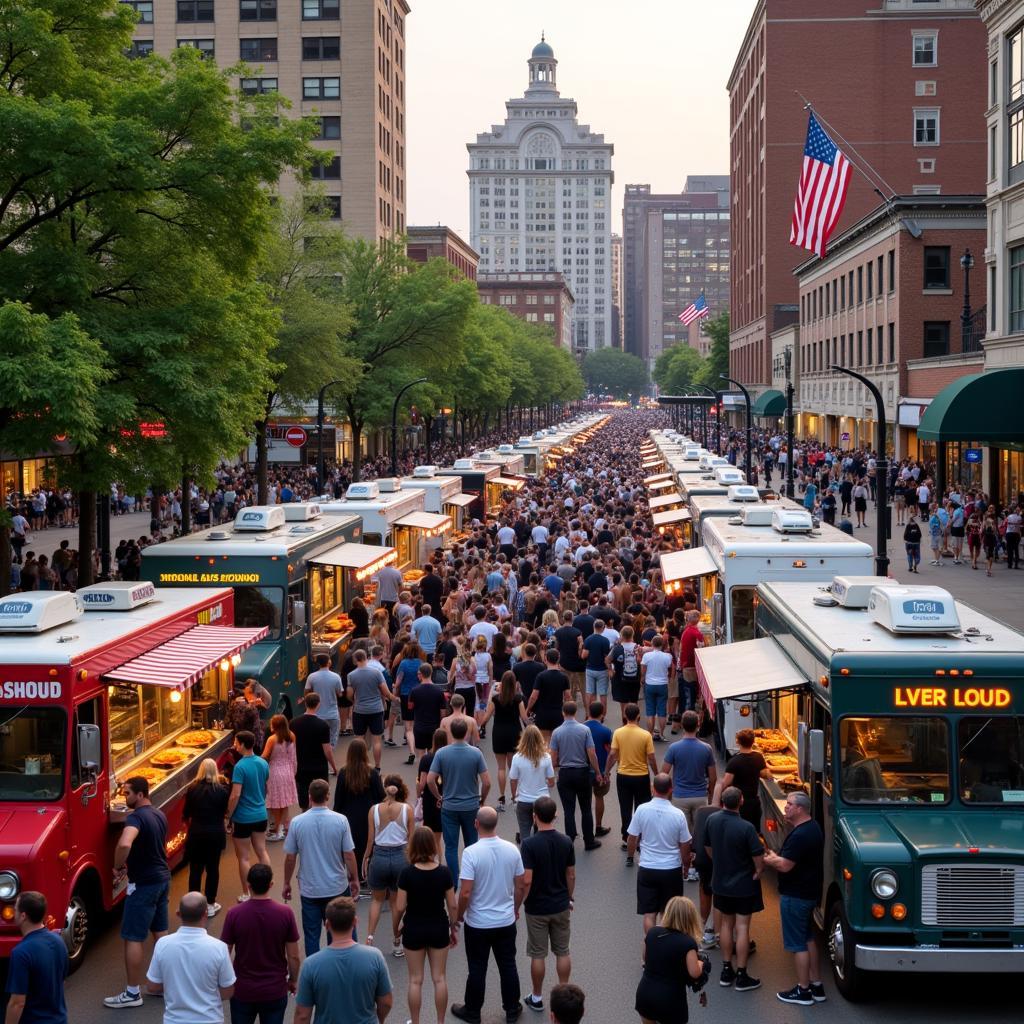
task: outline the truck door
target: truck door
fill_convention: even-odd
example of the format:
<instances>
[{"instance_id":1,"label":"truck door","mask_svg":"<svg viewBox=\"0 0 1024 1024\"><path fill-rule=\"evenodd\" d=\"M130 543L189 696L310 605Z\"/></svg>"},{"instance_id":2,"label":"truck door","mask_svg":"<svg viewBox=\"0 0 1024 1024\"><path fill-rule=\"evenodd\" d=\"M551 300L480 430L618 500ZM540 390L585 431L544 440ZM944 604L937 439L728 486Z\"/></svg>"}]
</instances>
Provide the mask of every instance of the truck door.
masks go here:
<instances>
[{"instance_id":1,"label":"truck door","mask_svg":"<svg viewBox=\"0 0 1024 1024\"><path fill-rule=\"evenodd\" d=\"M103 800L103 794L109 793L108 774L109 768L106 737L102 735L104 728L101 699L98 695L75 706L71 732L71 752L70 773L72 797L69 803L69 827L68 848L71 853L64 869L69 870L78 862L82 843L90 843L92 839L91 829L82 827L83 808L94 799ZM79 747L78 725L95 725L101 729L101 760L95 777L82 770L82 759Z\"/></svg>"},{"instance_id":2,"label":"truck door","mask_svg":"<svg viewBox=\"0 0 1024 1024\"><path fill-rule=\"evenodd\" d=\"M825 767L823 772L810 780L813 818L819 823L824 835L824 852L826 868L826 886L830 876L834 878L834 856L833 841L834 835L832 802L833 798L832 785L832 721L830 711L816 699L813 703L813 728L822 730L824 735L825 755Z\"/></svg>"}]
</instances>

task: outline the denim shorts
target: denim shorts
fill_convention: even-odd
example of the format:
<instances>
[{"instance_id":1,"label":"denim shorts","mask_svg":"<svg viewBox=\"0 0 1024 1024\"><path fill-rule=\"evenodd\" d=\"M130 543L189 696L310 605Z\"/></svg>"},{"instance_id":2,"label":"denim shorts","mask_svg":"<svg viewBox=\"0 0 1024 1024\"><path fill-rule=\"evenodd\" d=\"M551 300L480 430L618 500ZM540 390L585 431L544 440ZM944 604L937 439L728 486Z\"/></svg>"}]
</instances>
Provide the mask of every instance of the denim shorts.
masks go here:
<instances>
[{"instance_id":1,"label":"denim shorts","mask_svg":"<svg viewBox=\"0 0 1024 1024\"><path fill-rule=\"evenodd\" d=\"M169 881L165 882L135 886L134 891L125 897L121 929L121 938L126 941L144 942L150 933L168 932L168 914Z\"/></svg>"},{"instance_id":2,"label":"denim shorts","mask_svg":"<svg viewBox=\"0 0 1024 1024\"><path fill-rule=\"evenodd\" d=\"M405 847L375 846L369 867L368 880L371 890L378 891L390 890L397 891L399 874L408 863L405 854Z\"/></svg>"},{"instance_id":3,"label":"denim shorts","mask_svg":"<svg viewBox=\"0 0 1024 1024\"><path fill-rule=\"evenodd\" d=\"M587 694L596 694L600 696L604 696L608 694L609 684L609 676L607 670L596 670L587 668L585 671L585 689Z\"/></svg>"},{"instance_id":4,"label":"denim shorts","mask_svg":"<svg viewBox=\"0 0 1024 1024\"><path fill-rule=\"evenodd\" d=\"M646 714L647 718L660 717L665 717L667 709L668 689L667 685L654 685L646 684L645 689L645 696Z\"/></svg>"},{"instance_id":5,"label":"denim shorts","mask_svg":"<svg viewBox=\"0 0 1024 1024\"><path fill-rule=\"evenodd\" d=\"M818 901L782 895L780 899L780 912L784 949L788 952L797 953L806 951L813 936L813 914Z\"/></svg>"}]
</instances>

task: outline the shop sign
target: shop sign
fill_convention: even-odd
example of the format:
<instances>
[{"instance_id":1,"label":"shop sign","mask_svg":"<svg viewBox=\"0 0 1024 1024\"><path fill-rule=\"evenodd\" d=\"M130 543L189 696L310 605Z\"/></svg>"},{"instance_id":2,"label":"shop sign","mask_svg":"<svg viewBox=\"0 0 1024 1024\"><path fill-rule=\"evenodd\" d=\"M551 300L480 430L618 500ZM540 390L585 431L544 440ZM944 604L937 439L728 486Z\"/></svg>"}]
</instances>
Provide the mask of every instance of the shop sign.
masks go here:
<instances>
[{"instance_id":1,"label":"shop sign","mask_svg":"<svg viewBox=\"0 0 1024 1024\"><path fill-rule=\"evenodd\" d=\"M220 620L223 616L223 604L218 604L207 609L200 610L197 614L197 624L204 625L208 625Z\"/></svg>"},{"instance_id":2,"label":"shop sign","mask_svg":"<svg viewBox=\"0 0 1024 1024\"><path fill-rule=\"evenodd\" d=\"M841 435L841 440L844 441L849 441L850 439L850 433L848 432L843 432Z\"/></svg>"},{"instance_id":3,"label":"shop sign","mask_svg":"<svg viewBox=\"0 0 1024 1024\"><path fill-rule=\"evenodd\" d=\"M968 448L964 450L964 462L971 464L978 464L982 462L983 458L983 450L980 448Z\"/></svg>"},{"instance_id":4,"label":"shop sign","mask_svg":"<svg viewBox=\"0 0 1024 1024\"><path fill-rule=\"evenodd\" d=\"M1008 708L1012 701L1012 695L1010 689L970 687L949 689L936 687L894 687L894 707L905 708Z\"/></svg>"},{"instance_id":5,"label":"shop sign","mask_svg":"<svg viewBox=\"0 0 1024 1024\"><path fill-rule=\"evenodd\" d=\"M159 582L170 584L258 584L262 581L259 573L215 572L167 572L159 574Z\"/></svg>"},{"instance_id":6,"label":"shop sign","mask_svg":"<svg viewBox=\"0 0 1024 1024\"><path fill-rule=\"evenodd\" d=\"M0 689L0 695L6 700L40 699L47 700L59 700L62 695L62 683L56 680L47 680L45 681L5 681Z\"/></svg>"}]
</instances>

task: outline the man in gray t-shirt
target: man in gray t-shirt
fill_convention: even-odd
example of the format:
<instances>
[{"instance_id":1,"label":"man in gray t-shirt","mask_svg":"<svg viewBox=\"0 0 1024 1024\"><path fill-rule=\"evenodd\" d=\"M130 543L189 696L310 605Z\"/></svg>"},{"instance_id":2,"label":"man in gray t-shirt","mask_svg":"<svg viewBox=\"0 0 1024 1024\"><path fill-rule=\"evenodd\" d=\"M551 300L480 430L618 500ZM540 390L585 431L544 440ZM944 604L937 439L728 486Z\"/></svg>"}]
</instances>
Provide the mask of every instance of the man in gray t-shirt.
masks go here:
<instances>
[{"instance_id":1,"label":"man in gray t-shirt","mask_svg":"<svg viewBox=\"0 0 1024 1024\"><path fill-rule=\"evenodd\" d=\"M367 654L363 649L354 653L355 668L349 672L347 679L347 696L353 703L353 731L356 736L364 738L368 730L372 735L372 744L375 763L378 771L381 767L382 745L386 702L390 701L391 696L381 671L367 664Z\"/></svg>"},{"instance_id":2,"label":"man in gray t-shirt","mask_svg":"<svg viewBox=\"0 0 1024 1024\"><path fill-rule=\"evenodd\" d=\"M326 722L330 729L330 740L332 748L336 746L339 738L340 720L338 698L344 696L345 690L340 676L329 669L330 660L327 654L317 654L316 659L317 669L306 678L305 692L315 691L321 698L317 711L317 716Z\"/></svg>"},{"instance_id":3,"label":"man in gray t-shirt","mask_svg":"<svg viewBox=\"0 0 1024 1024\"><path fill-rule=\"evenodd\" d=\"M563 807L566 834L574 840L576 836L576 803L580 805L581 828L584 836L584 849L588 851L598 849L602 844L595 837L592 808L593 785L603 783L592 732L575 718L577 707L574 701L567 701L563 706L563 724L553 731L549 747L553 764L558 772L557 788Z\"/></svg>"}]
</instances>

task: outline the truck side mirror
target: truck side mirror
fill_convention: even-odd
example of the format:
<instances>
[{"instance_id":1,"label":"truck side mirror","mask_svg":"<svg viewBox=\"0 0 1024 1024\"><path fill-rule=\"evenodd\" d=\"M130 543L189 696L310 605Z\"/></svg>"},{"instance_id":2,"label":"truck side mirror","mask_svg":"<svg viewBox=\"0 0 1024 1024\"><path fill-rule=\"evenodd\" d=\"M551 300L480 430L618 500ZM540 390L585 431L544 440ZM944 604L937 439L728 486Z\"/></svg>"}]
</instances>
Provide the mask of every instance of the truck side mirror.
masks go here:
<instances>
[{"instance_id":1,"label":"truck side mirror","mask_svg":"<svg viewBox=\"0 0 1024 1024\"><path fill-rule=\"evenodd\" d=\"M77 728L79 768L83 774L94 774L98 773L101 761L101 736L100 727L95 724L79 724Z\"/></svg>"},{"instance_id":2,"label":"truck side mirror","mask_svg":"<svg viewBox=\"0 0 1024 1024\"><path fill-rule=\"evenodd\" d=\"M293 627L297 629L304 629L306 625L306 601L297 600L293 602L292 616L293 622Z\"/></svg>"},{"instance_id":3,"label":"truck side mirror","mask_svg":"<svg viewBox=\"0 0 1024 1024\"><path fill-rule=\"evenodd\" d=\"M809 750L810 770L814 773L822 773L825 769L825 736L823 730L817 729L813 729L809 731Z\"/></svg>"},{"instance_id":4,"label":"truck side mirror","mask_svg":"<svg viewBox=\"0 0 1024 1024\"><path fill-rule=\"evenodd\" d=\"M720 635L724 625L724 596L719 592L715 592L711 597L712 624L716 635Z\"/></svg>"}]
</instances>

